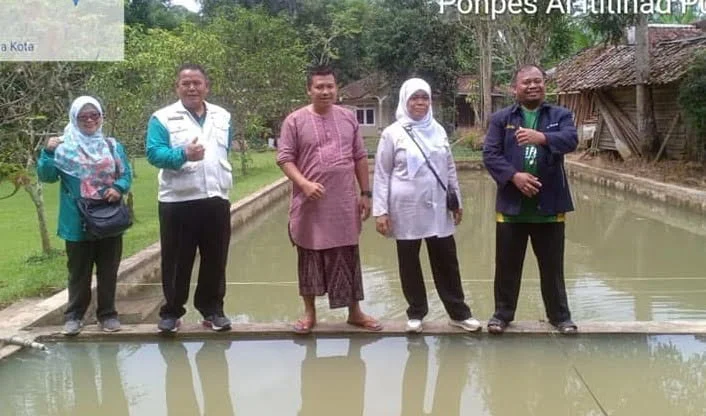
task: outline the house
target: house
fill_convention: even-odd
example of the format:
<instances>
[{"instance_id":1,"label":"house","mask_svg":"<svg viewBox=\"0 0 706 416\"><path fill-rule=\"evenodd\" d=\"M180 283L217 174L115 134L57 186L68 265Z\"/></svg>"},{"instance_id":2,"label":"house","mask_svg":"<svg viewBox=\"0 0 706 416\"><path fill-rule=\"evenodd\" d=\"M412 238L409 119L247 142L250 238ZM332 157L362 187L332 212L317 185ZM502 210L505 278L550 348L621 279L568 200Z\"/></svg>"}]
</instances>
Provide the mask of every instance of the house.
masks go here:
<instances>
[{"instance_id":1,"label":"house","mask_svg":"<svg viewBox=\"0 0 706 416\"><path fill-rule=\"evenodd\" d=\"M388 81L382 73L374 73L368 76L347 85L341 88L338 93L339 103L355 112L364 138L379 137L382 130L394 121L394 111L398 102L393 102L392 113L388 109L390 106L390 100L396 100L396 97L390 98L390 85Z\"/></svg>"},{"instance_id":2,"label":"house","mask_svg":"<svg viewBox=\"0 0 706 416\"><path fill-rule=\"evenodd\" d=\"M397 91L392 91L390 82L380 73L374 73L366 77L346 85L339 90L339 103L355 112L362 129L364 138L378 138L383 129L394 122L398 98ZM464 128L476 126L476 119L472 104L468 102L467 98L477 83L475 75L462 75L457 78L455 103L456 113L455 128ZM493 100L493 111L496 111L512 102L512 94L508 88L495 87L492 94ZM433 110L436 115L440 114L439 100L432 100Z\"/></svg>"},{"instance_id":3,"label":"house","mask_svg":"<svg viewBox=\"0 0 706 416\"><path fill-rule=\"evenodd\" d=\"M465 74L457 77L457 88L455 100L456 116L456 128L468 128L476 126L476 120L479 116L481 110L479 101L474 109L473 99L468 97L480 95L478 77L475 75ZM491 114L514 102L514 95L509 86L494 86L491 93Z\"/></svg>"},{"instance_id":4,"label":"house","mask_svg":"<svg viewBox=\"0 0 706 416\"><path fill-rule=\"evenodd\" d=\"M595 124L595 132L590 143L592 150L616 150L624 159L640 154L641 150L637 144L636 111L635 47L634 31L629 29L626 44L592 47L561 63L554 69L553 80L556 84L560 104L572 110L580 132L585 125ZM689 128L683 119L678 101L679 85L697 51L706 50L706 33L694 25L649 25L648 30L650 42L650 73L649 82L658 137L667 158L684 159L692 152Z\"/></svg>"}]
</instances>

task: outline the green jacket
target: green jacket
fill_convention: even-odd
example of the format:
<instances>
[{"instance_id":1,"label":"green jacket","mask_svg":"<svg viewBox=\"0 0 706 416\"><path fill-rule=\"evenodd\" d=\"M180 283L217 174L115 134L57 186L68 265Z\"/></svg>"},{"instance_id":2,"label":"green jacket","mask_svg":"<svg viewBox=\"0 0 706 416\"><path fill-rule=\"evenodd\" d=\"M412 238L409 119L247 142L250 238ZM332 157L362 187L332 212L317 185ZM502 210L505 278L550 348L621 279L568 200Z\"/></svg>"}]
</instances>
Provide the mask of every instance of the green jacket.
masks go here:
<instances>
[{"instance_id":1,"label":"green jacket","mask_svg":"<svg viewBox=\"0 0 706 416\"><path fill-rule=\"evenodd\" d=\"M75 197L80 196L80 182L79 178L65 174L57 169L55 165L54 152L50 152L45 149L41 151L37 164L37 174L40 181L50 183L60 182L60 199L57 235L64 240L75 242L90 240L91 238L84 232ZM114 150L122 162L123 170L119 179L114 182L113 187L124 196L129 190L132 183L132 171L123 146L119 142Z\"/></svg>"}]
</instances>

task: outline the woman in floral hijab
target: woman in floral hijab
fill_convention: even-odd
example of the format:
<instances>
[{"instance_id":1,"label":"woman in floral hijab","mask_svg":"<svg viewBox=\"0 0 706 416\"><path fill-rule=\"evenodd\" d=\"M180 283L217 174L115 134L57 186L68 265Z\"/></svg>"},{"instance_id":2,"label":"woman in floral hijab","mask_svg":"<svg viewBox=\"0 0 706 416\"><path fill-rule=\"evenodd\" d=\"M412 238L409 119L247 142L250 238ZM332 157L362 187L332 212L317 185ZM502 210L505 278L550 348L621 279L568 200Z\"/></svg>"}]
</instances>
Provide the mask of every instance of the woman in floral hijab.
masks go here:
<instances>
[{"instance_id":1,"label":"woman in floral hijab","mask_svg":"<svg viewBox=\"0 0 706 416\"><path fill-rule=\"evenodd\" d=\"M132 180L131 169L123 146L113 138L104 136L102 132L103 121L103 109L94 97L82 96L73 101L69 113L69 121L62 136L50 138L39 156L37 172L40 181L52 183L60 181L60 201L58 227L58 236L66 241L69 301L65 313L64 335L77 335L83 326L83 320L91 299L91 280L94 263L96 267L97 283L97 317L99 325L105 332L113 332L121 329L115 305L115 293L118 269L122 253L122 234L99 239L93 238L84 231L76 199L84 198L114 202L119 200L129 191Z\"/></svg>"}]
</instances>

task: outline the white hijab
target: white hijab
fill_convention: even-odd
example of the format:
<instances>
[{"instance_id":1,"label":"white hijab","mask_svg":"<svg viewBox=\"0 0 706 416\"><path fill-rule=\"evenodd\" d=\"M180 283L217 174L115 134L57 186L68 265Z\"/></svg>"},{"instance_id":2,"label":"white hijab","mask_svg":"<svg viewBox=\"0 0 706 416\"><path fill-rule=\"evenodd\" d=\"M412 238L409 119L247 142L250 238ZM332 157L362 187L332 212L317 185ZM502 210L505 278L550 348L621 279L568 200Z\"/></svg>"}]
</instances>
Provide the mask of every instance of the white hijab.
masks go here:
<instances>
[{"instance_id":1,"label":"white hijab","mask_svg":"<svg viewBox=\"0 0 706 416\"><path fill-rule=\"evenodd\" d=\"M412 127L416 141L424 150L427 157L430 157L430 152L443 147L447 141L447 134L443 127L433 118L433 114L431 96L431 90L429 84L425 81L419 78L411 78L404 82L400 88L399 99L396 114L396 119L402 126L409 125ZM412 95L419 91L424 91L429 97L429 109L425 117L420 120L416 121L411 117L407 109L407 103ZM417 146L411 140L405 131L405 137L409 140L410 144L406 149L407 159L407 171L410 178L414 177L421 166L426 163L424 157Z\"/></svg>"}]
</instances>

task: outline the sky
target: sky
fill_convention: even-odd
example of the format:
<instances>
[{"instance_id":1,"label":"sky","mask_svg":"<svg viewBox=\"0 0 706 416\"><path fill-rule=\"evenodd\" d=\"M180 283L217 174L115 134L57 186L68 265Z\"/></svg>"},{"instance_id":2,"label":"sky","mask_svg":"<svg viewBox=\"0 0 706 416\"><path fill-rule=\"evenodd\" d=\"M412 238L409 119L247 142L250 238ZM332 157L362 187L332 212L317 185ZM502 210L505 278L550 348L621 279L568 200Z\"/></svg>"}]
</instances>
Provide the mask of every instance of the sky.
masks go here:
<instances>
[{"instance_id":1,"label":"sky","mask_svg":"<svg viewBox=\"0 0 706 416\"><path fill-rule=\"evenodd\" d=\"M199 5L198 5L196 0L172 0L172 4L177 5L183 6L188 9L195 12L199 10Z\"/></svg>"}]
</instances>

